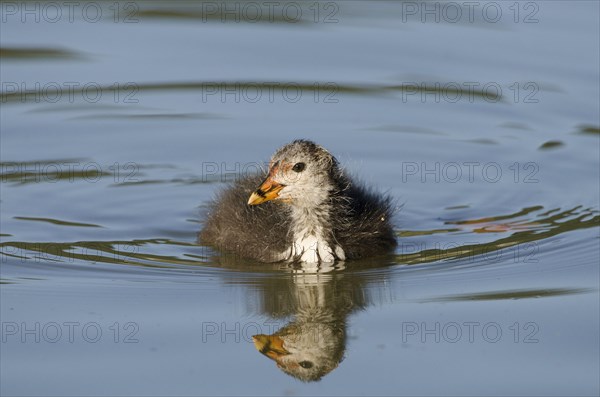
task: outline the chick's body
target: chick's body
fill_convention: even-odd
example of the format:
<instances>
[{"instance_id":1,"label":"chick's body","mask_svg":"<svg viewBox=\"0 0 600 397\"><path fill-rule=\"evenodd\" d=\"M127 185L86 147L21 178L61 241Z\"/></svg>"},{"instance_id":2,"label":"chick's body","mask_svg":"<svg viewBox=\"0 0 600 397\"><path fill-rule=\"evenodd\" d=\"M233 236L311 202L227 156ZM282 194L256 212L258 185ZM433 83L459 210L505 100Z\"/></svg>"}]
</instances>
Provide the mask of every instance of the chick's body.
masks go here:
<instances>
[{"instance_id":1,"label":"chick's body","mask_svg":"<svg viewBox=\"0 0 600 397\"><path fill-rule=\"evenodd\" d=\"M203 229L199 235L199 242L249 258L265 262L298 260L304 262L330 262L338 260L363 258L386 253L396 245L393 229L390 222L393 211L390 197L378 195L366 188L356 184L344 174L337 161L327 150L309 141L297 140L279 149L273 157L267 174L243 178L221 192L211 206Z\"/></svg>"}]
</instances>

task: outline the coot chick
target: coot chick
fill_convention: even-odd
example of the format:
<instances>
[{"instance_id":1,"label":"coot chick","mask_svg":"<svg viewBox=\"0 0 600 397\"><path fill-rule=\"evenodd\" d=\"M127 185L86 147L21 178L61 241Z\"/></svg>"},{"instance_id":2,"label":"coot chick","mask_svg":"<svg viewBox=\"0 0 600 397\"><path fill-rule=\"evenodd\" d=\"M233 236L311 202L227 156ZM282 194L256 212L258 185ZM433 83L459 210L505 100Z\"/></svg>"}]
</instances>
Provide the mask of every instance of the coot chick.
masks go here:
<instances>
[{"instance_id":1,"label":"coot chick","mask_svg":"<svg viewBox=\"0 0 600 397\"><path fill-rule=\"evenodd\" d=\"M391 199L385 195L378 195L369 189L354 182L344 173L335 157L322 147L309 140L296 140L279 149L273 156L270 162L268 173L244 178L222 191L212 203L203 229L199 234L199 242L245 257L265 262L296 261L311 263L342 261L384 254L396 246L394 232L390 222L393 212Z\"/></svg>"}]
</instances>

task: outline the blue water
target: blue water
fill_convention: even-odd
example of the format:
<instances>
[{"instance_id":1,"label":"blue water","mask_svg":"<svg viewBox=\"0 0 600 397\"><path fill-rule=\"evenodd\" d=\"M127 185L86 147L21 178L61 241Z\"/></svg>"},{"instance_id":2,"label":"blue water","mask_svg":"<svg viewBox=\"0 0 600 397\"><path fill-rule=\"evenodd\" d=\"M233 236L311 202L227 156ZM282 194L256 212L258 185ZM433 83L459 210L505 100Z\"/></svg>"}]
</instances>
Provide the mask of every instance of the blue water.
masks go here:
<instances>
[{"instance_id":1,"label":"blue water","mask_svg":"<svg viewBox=\"0 0 600 397\"><path fill-rule=\"evenodd\" d=\"M72 23L63 5L60 19L47 3L2 3L0 79L1 83L0 310L1 322L0 391L1 395L596 395L600 392L599 334L600 76L598 3L588 1L480 2L472 12L463 3L363 2L280 3L272 20L253 21L244 3L142 2L92 2L74 6ZM282 265L262 266L195 244L207 203L221 187L264 164L278 147L296 138L311 138L331 151L351 174L396 198L399 208L393 221L399 244L394 254L315 273ZM287 337L283 345L296 352L279 365L256 350L251 336L260 334ZM282 17L284 8L302 10L302 18ZM238 7L239 23L231 13L223 16L223 7ZM311 360L313 371L294 364ZM439 21L425 11L439 10ZM461 18L451 12L461 4ZM496 23L491 11L503 12ZM94 23L96 8L103 16Z\"/></svg>"}]
</instances>

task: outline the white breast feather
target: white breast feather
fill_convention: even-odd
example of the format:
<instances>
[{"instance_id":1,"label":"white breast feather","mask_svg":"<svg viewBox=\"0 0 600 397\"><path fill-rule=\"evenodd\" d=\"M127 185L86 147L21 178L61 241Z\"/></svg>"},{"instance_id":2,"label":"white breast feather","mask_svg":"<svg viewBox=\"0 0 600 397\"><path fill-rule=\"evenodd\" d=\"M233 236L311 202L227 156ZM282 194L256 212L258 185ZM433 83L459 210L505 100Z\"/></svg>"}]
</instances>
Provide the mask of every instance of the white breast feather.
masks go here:
<instances>
[{"instance_id":1,"label":"white breast feather","mask_svg":"<svg viewBox=\"0 0 600 397\"><path fill-rule=\"evenodd\" d=\"M309 263L328 262L335 262L336 257L341 260L345 260L345 254L343 249L337 244L333 250L325 239L316 236L312 234L308 235L303 235L295 240L291 249L291 258L299 257L301 261Z\"/></svg>"}]
</instances>

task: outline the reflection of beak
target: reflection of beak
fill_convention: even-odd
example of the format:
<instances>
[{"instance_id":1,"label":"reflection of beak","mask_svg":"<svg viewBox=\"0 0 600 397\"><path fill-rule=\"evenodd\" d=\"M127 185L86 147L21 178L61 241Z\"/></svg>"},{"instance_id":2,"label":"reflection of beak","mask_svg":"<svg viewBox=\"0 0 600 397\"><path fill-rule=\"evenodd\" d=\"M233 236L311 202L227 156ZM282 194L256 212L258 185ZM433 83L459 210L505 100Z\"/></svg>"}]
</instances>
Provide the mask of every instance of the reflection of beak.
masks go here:
<instances>
[{"instance_id":1,"label":"reflection of beak","mask_svg":"<svg viewBox=\"0 0 600 397\"><path fill-rule=\"evenodd\" d=\"M273 335L269 335L259 334L252 337L255 346L258 351L272 359L276 360L282 356L290 354L283 346L283 340L279 336Z\"/></svg>"},{"instance_id":2,"label":"reflection of beak","mask_svg":"<svg viewBox=\"0 0 600 397\"><path fill-rule=\"evenodd\" d=\"M286 186L276 182L272 180L271 176L268 176L256 191L252 193L248 201L248 205L257 205L278 198L280 191Z\"/></svg>"}]
</instances>

